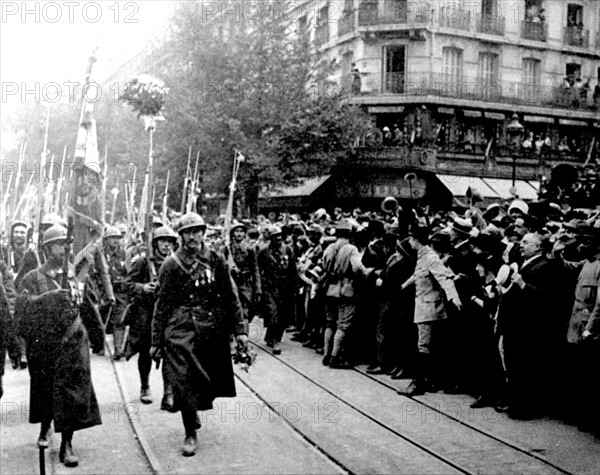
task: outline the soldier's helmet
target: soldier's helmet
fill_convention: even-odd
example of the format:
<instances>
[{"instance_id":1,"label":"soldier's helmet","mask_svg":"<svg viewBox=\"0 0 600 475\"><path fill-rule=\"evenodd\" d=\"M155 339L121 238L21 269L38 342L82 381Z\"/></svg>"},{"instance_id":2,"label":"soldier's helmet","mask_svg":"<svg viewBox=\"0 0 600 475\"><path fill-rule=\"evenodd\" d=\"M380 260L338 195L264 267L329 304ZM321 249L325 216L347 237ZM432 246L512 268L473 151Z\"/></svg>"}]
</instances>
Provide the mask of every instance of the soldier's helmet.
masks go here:
<instances>
[{"instance_id":1,"label":"soldier's helmet","mask_svg":"<svg viewBox=\"0 0 600 475\"><path fill-rule=\"evenodd\" d=\"M277 236L281 236L282 232L282 229L278 226L272 226L267 229L267 231L266 235L267 239L270 239Z\"/></svg>"},{"instance_id":2,"label":"soldier's helmet","mask_svg":"<svg viewBox=\"0 0 600 475\"><path fill-rule=\"evenodd\" d=\"M238 222L234 222L232 225L231 230L232 235L233 233L236 229L240 229L244 231L246 231L246 226L244 223Z\"/></svg>"},{"instance_id":3,"label":"soldier's helmet","mask_svg":"<svg viewBox=\"0 0 600 475\"><path fill-rule=\"evenodd\" d=\"M58 224L66 228L67 226L67 221L56 213L48 213L43 216L42 221L42 223L41 221L42 226L51 226L55 224Z\"/></svg>"},{"instance_id":4,"label":"soldier's helmet","mask_svg":"<svg viewBox=\"0 0 600 475\"><path fill-rule=\"evenodd\" d=\"M179 236L170 228L166 226L163 226L154 231L152 238L153 243L161 239L169 239L176 242Z\"/></svg>"},{"instance_id":5,"label":"soldier's helmet","mask_svg":"<svg viewBox=\"0 0 600 475\"><path fill-rule=\"evenodd\" d=\"M157 216L153 216L152 220L152 224L155 229L157 229L164 226L164 224L161 219L161 218Z\"/></svg>"},{"instance_id":6,"label":"soldier's helmet","mask_svg":"<svg viewBox=\"0 0 600 475\"><path fill-rule=\"evenodd\" d=\"M116 226L109 226L106 230L103 237L106 238L115 237L122 238L122 234L120 229Z\"/></svg>"},{"instance_id":7,"label":"soldier's helmet","mask_svg":"<svg viewBox=\"0 0 600 475\"><path fill-rule=\"evenodd\" d=\"M122 223L121 223L117 225L117 227L120 231L122 236L125 237L128 229L126 224Z\"/></svg>"},{"instance_id":8,"label":"soldier's helmet","mask_svg":"<svg viewBox=\"0 0 600 475\"><path fill-rule=\"evenodd\" d=\"M25 221L17 220L13 222L11 226L11 233L14 229L15 228L20 226L22 227L29 228L29 225Z\"/></svg>"},{"instance_id":9,"label":"soldier's helmet","mask_svg":"<svg viewBox=\"0 0 600 475\"><path fill-rule=\"evenodd\" d=\"M204 220L201 216L196 213L188 213L183 216L179 222L178 233L181 234L185 231L194 228L201 228L204 232L206 229L206 225Z\"/></svg>"},{"instance_id":10,"label":"soldier's helmet","mask_svg":"<svg viewBox=\"0 0 600 475\"><path fill-rule=\"evenodd\" d=\"M44 232L43 236L42 245L45 246L52 243L66 240L67 236L67 229L59 224L53 224L49 229Z\"/></svg>"}]
</instances>

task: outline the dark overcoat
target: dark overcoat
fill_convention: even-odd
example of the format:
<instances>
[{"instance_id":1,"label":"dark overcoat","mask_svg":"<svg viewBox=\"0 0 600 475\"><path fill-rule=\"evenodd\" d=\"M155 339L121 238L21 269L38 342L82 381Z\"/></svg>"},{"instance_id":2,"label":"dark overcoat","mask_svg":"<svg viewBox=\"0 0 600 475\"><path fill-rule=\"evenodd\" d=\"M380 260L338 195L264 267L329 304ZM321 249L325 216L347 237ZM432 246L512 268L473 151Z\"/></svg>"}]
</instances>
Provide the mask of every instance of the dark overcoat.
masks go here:
<instances>
[{"instance_id":1,"label":"dark overcoat","mask_svg":"<svg viewBox=\"0 0 600 475\"><path fill-rule=\"evenodd\" d=\"M163 348L165 369L171 376L176 410L210 410L215 397L232 397L236 395L229 341L230 335L245 334L245 324L237 292L224 258L212 250L204 247L194 255L181 249L167 258L160 269L156 303L152 325L152 345Z\"/></svg>"},{"instance_id":2,"label":"dark overcoat","mask_svg":"<svg viewBox=\"0 0 600 475\"><path fill-rule=\"evenodd\" d=\"M535 397L539 395L548 381L548 372L556 368L550 363L557 332L562 326L561 320L565 317L560 313L563 307L560 302L564 297L563 283L560 278L561 272L557 262L541 256L523 265L520 272L526 286L522 289L514 284L510 288L501 298L497 319L497 330L503 339L504 360L511 397L529 405L534 403Z\"/></svg>"},{"instance_id":3,"label":"dark overcoat","mask_svg":"<svg viewBox=\"0 0 600 475\"><path fill-rule=\"evenodd\" d=\"M141 351L149 350L151 345L151 326L155 302L155 295L145 293L143 289L145 284L152 282L154 275L151 275L149 263L147 257L141 257L134 261L128 276L127 282L123 286L131 300L131 303L127 309L124 325L129 325L130 328L125 350L125 357L128 360ZM156 273L160 268L162 262L155 259L153 261Z\"/></svg>"},{"instance_id":4,"label":"dark overcoat","mask_svg":"<svg viewBox=\"0 0 600 475\"><path fill-rule=\"evenodd\" d=\"M26 340L28 364L31 379L30 396L30 423L36 423L53 419L56 432L75 431L101 424L101 418L91 378L90 353L88 337L80 318L78 308L52 291L60 289L58 282L52 277L45 264L40 268L26 274L21 282L16 312L20 315L19 322L19 333ZM72 278L72 283L77 289L77 284Z\"/></svg>"},{"instance_id":5,"label":"dark overcoat","mask_svg":"<svg viewBox=\"0 0 600 475\"><path fill-rule=\"evenodd\" d=\"M262 314L266 328L270 325L277 326L284 326L294 321L295 301L295 292L297 287L298 277L295 259L292 249L284 243L277 249L273 249L270 245L259 250L258 260L261 276L263 299Z\"/></svg>"}]
</instances>

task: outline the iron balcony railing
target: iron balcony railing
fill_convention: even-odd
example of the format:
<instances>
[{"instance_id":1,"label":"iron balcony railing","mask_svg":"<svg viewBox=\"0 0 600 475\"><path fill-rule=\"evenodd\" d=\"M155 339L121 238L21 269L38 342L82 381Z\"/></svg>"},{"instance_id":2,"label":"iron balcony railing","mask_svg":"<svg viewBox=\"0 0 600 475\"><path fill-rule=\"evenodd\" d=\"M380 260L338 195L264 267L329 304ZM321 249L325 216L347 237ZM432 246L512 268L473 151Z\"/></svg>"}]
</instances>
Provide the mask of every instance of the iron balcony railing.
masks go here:
<instances>
[{"instance_id":1,"label":"iron balcony railing","mask_svg":"<svg viewBox=\"0 0 600 475\"><path fill-rule=\"evenodd\" d=\"M342 16L338 22L338 36L342 36L350 33L354 31L355 18L356 16L354 11L342 11Z\"/></svg>"},{"instance_id":2,"label":"iron balcony railing","mask_svg":"<svg viewBox=\"0 0 600 475\"><path fill-rule=\"evenodd\" d=\"M558 86L544 86L528 83L504 81L485 81L476 77L449 78L441 74L432 74L410 75L392 72L384 74L381 88L382 94L402 94L422 96L429 96L477 101L497 102L523 105L549 107L561 107L589 109L595 107L590 96L584 101L572 94L568 95Z\"/></svg>"},{"instance_id":3,"label":"iron balcony railing","mask_svg":"<svg viewBox=\"0 0 600 475\"><path fill-rule=\"evenodd\" d=\"M505 32L505 17L482 15L477 15L476 20L476 31L480 33L495 35L500 36L504 36Z\"/></svg>"},{"instance_id":4,"label":"iron balcony railing","mask_svg":"<svg viewBox=\"0 0 600 475\"><path fill-rule=\"evenodd\" d=\"M428 15L424 10L416 12L410 11L405 4L399 4L393 8L388 8L380 12L377 2L370 2L366 3L362 3L358 11L358 23L360 27L384 25L401 24L416 24L423 25L429 23Z\"/></svg>"},{"instance_id":5,"label":"iron balcony railing","mask_svg":"<svg viewBox=\"0 0 600 475\"><path fill-rule=\"evenodd\" d=\"M318 25L315 30L315 42L317 46L321 46L329 41L329 23L325 22Z\"/></svg>"},{"instance_id":6,"label":"iron balcony railing","mask_svg":"<svg viewBox=\"0 0 600 475\"><path fill-rule=\"evenodd\" d=\"M544 22L522 21L521 26L521 37L524 39L545 42L547 38L547 24Z\"/></svg>"},{"instance_id":7,"label":"iron balcony railing","mask_svg":"<svg viewBox=\"0 0 600 475\"><path fill-rule=\"evenodd\" d=\"M454 12L448 11L441 15L440 14L438 25L444 28L449 28L467 31L470 31L472 23L470 12L461 10L457 10Z\"/></svg>"},{"instance_id":8,"label":"iron balcony railing","mask_svg":"<svg viewBox=\"0 0 600 475\"><path fill-rule=\"evenodd\" d=\"M564 44L568 46L572 46L585 48L589 48L589 30L585 29L580 26L568 26L564 28Z\"/></svg>"}]
</instances>

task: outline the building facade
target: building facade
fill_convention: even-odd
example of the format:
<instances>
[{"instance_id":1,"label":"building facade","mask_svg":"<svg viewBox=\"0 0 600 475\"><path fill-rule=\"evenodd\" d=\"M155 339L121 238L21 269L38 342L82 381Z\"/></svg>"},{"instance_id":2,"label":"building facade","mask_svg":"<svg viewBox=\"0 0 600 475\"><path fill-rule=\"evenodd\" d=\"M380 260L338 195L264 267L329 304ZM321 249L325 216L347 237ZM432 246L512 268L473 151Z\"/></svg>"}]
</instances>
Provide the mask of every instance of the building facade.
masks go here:
<instances>
[{"instance_id":1,"label":"building facade","mask_svg":"<svg viewBox=\"0 0 600 475\"><path fill-rule=\"evenodd\" d=\"M517 196L535 200L537 189L557 165L567 163L578 169L595 164L600 157L600 0L331 0L299 2L285 15L295 33L309 36L315 47L332 66L331 80L346 92L348 102L365 107L371 114L378 130L377 136L364 138L355 156L332 174L339 202L348 196L379 199L395 192L400 198L423 199L439 193L440 182L455 196L464 195L468 186L474 187L491 199Z\"/></svg>"}]
</instances>

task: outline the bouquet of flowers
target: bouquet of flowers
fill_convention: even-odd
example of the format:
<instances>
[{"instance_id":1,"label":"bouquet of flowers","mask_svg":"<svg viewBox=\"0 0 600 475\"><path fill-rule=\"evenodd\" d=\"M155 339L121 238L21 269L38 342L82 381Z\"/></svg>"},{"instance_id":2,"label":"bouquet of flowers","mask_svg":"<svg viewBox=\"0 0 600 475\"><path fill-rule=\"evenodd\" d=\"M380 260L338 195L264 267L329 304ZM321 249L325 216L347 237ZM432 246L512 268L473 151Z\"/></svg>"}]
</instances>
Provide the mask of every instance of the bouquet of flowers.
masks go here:
<instances>
[{"instance_id":1,"label":"bouquet of flowers","mask_svg":"<svg viewBox=\"0 0 600 475\"><path fill-rule=\"evenodd\" d=\"M246 372L249 372L249 368L253 365L257 357L257 353L248 345L243 346L241 345L237 345L237 351L232 355L233 363L239 366L240 369Z\"/></svg>"},{"instance_id":2,"label":"bouquet of flowers","mask_svg":"<svg viewBox=\"0 0 600 475\"><path fill-rule=\"evenodd\" d=\"M134 112L138 112L138 118L142 117L156 120L157 118L161 117L161 112L165 104L167 95L169 90L162 81L151 76L147 75L140 75L125 84L123 92L119 98L133 108Z\"/></svg>"}]
</instances>

